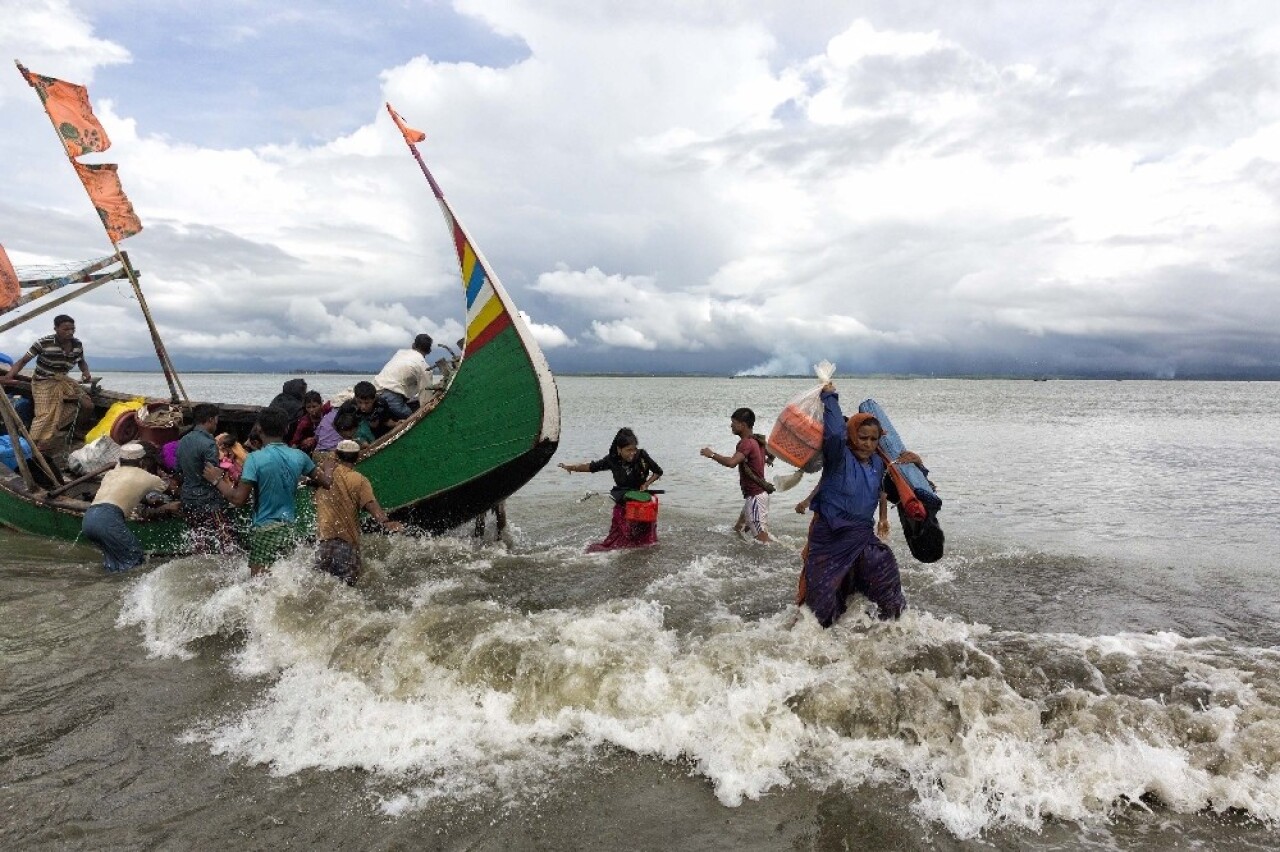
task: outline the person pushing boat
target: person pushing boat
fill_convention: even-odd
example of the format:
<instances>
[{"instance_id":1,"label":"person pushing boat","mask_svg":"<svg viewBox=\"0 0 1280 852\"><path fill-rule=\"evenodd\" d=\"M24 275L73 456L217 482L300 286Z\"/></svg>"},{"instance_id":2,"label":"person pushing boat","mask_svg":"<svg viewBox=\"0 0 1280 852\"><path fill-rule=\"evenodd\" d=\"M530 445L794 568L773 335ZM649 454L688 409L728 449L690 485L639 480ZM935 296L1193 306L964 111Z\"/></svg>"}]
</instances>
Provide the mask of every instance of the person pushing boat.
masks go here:
<instances>
[{"instance_id":1,"label":"person pushing boat","mask_svg":"<svg viewBox=\"0 0 1280 852\"><path fill-rule=\"evenodd\" d=\"M377 500L371 482L353 467L360 456L360 445L353 440L344 440L336 446L333 456L325 461L323 468L331 481L330 487L316 490L317 535L316 568L338 578L348 585L354 586L360 577L362 566L359 513L366 510L382 528L389 532L401 532L404 527L402 523L391 520Z\"/></svg>"},{"instance_id":2,"label":"person pushing boat","mask_svg":"<svg viewBox=\"0 0 1280 852\"><path fill-rule=\"evenodd\" d=\"M263 447L249 455L238 482L233 487L224 470L212 462L205 462L203 476L227 502L236 507L244 506L252 495L254 499L253 523L249 533L249 566L252 577L264 573L272 563L292 550L297 541L297 510L295 492L300 481L310 485L328 488L331 484L331 476L305 453L283 443L288 425L287 412L269 406L259 413L257 424L265 442Z\"/></svg>"},{"instance_id":3,"label":"person pushing boat","mask_svg":"<svg viewBox=\"0 0 1280 852\"><path fill-rule=\"evenodd\" d=\"M144 563L145 553L137 537L125 522L149 493L157 493L160 502L164 502L163 494L169 490L169 484L155 474L154 460L148 458L143 444L132 442L121 446L118 465L106 473L92 503L85 513L82 522L82 535L102 551L104 569L110 573L125 572Z\"/></svg>"}]
</instances>

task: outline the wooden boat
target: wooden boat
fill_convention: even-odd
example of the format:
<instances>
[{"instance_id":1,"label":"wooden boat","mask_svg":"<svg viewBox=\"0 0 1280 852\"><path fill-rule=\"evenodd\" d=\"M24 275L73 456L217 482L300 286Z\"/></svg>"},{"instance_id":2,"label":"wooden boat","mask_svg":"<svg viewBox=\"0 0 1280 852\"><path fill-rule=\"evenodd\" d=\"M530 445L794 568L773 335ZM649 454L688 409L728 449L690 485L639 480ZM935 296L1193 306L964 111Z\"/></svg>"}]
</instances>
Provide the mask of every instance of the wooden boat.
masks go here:
<instances>
[{"instance_id":1,"label":"wooden boat","mask_svg":"<svg viewBox=\"0 0 1280 852\"><path fill-rule=\"evenodd\" d=\"M544 356L512 301L453 211L408 135L405 140L432 188L457 253L466 312L466 332L461 358L442 393L364 451L356 467L370 479L380 502L394 518L428 531L443 531L478 516L517 491L551 459L559 442L560 416L557 389ZM73 541L80 533L81 521L96 488L95 479L68 482L58 471L41 475L40 465L28 463L28 471L0 467L0 524L40 536ZM184 550L185 527L180 518L172 517L130 522L146 550L171 554ZM220 428L246 437L261 407L220 404ZM78 270L59 286L74 283L96 286L104 276L136 275L122 252L116 254L123 271ZM94 389L94 424L115 404L136 395ZM309 491L300 490L300 525L312 522ZM189 426L193 402L179 398L173 379L174 404ZM31 393L20 384L6 388L9 393ZM166 357L157 337L157 351L164 366ZM74 442L83 441L83 427L71 437ZM49 282L24 284L49 290Z\"/></svg>"}]
</instances>

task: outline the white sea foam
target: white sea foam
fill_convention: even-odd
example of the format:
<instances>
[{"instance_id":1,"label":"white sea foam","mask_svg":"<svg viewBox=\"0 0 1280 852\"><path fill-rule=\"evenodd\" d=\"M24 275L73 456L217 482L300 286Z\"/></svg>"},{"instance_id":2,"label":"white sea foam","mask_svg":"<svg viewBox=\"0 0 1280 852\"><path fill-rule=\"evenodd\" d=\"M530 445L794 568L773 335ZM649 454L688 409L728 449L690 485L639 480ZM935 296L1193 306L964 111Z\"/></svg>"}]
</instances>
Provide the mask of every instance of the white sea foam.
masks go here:
<instances>
[{"instance_id":1,"label":"white sea foam","mask_svg":"<svg viewBox=\"0 0 1280 852\"><path fill-rule=\"evenodd\" d=\"M770 570L721 556L704 556L648 584L641 598L532 612L459 594L494 568L491 552L460 542L404 543L374 560L374 576L396 578L413 561L422 575L380 607L374 594L353 590L309 569L305 552L250 581L244 568L195 559L173 561L141 578L128 593L119 624L139 627L150 654L183 657L201 637L240 634L231 662L236 674L276 679L250 706L198 724L185 737L232 759L266 765L279 775L309 769L361 768L370 772L370 792L392 816L442 797L517 796L606 747L694 766L728 807L800 781L820 787L902 782L915 791L917 813L965 839L998 825L1037 830L1048 816L1090 824L1109 820L1117 806L1160 807L1179 812L1239 808L1262 820L1280 820L1280 659L1273 653L1169 633L1088 636L1002 632L912 609L899 623L878 623L855 609L830 631L792 609L746 621L721 604L736 582L759 582ZM668 623L662 602L683 588L701 590L710 603L695 635Z\"/></svg>"},{"instance_id":2,"label":"white sea foam","mask_svg":"<svg viewBox=\"0 0 1280 852\"><path fill-rule=\"evenodd\" d=\"M231 632L242 626L250 592L246 584L237 582L235 578L248 573L247 564L243 559L221 562L211 557L191 557L171 561L140 577L127 591L117 622L117 627L136 625L141 628L149 656L188 659L194 655L186 646L198 639Z\"/></svg>"}]
</instances>

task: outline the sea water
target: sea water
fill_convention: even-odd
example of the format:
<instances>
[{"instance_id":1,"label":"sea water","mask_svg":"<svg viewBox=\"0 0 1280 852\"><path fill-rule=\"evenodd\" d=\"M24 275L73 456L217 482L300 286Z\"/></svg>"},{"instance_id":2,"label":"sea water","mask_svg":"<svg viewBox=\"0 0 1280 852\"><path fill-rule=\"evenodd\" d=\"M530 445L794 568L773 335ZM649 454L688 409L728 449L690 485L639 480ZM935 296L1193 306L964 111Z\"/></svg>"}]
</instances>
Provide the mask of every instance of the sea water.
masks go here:
<instances>
[{"instance_id":1,"label":"sea water","mask_svg":"<svg viewBox=\"0 0 1280 852\"><path fill-rule=\"evenodd\" d=\"M1240 383L836 379L846 411L868 395L883 403L908 446L922 455L942 498L948 555L933 566L915 563L893 526L910 611L899 623L876 623L859 603L830 631L792 605L807 519L792 510L817 479L771 497L772 547L741 540L732 529L740 504L736 473L698 456L702 445L730 453L729 413L752 406L762 433L806 379L560 377L564 435L554 462L600 458L618 427L631 426L664 471L658 546L644 551L584 554L609 528L608 474L569 474L550 465L508 502L509 540L477 542L465 531L433 538L367 537L365 579L353 590L311 570L305 548L253 581L243 561L189 557L157 562L122 578L103 574L92 549L0 532L1 846L482 848L793 849L984 847L1263 849L1280 842L1280 626L1274 567L1280 539L1280 384ZM191 397L265 404L289 376L187 375ZM164 395L159 376L116 373L107 387ZM360 377L316 375L308 383L329 395Z\"/></svg>"}]
</instances>

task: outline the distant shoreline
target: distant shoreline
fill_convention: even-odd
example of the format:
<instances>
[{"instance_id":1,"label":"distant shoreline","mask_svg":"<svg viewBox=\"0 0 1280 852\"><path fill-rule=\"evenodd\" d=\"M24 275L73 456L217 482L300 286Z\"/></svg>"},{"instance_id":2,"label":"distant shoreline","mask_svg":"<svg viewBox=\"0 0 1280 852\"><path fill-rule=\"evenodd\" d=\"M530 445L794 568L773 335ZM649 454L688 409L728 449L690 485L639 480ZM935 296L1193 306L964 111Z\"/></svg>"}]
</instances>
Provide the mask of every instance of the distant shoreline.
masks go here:
<instances>
[{"instance_id":1,"label":"distant shoreline","mask_svg":"<svg viewBox=\"0 0 1280 852\"><path fill-rule=\"evenodd\" d=\"M928 375L924 374L851 373L845 374L837 373L834 379L887 380L909 380L1018 381L1039 382L1062 381L1143 381L1169 382L1192 381L1233 382L1280 382L1280 375L1272 377L1195 375L1168 377L1132 375L1050 375L1046 376L983 374ZM691 378L744 380L813 379L812 374L740 375L675 372L664 373L638 372L557 372L555 377L594 378ZM373 372L354 370L255 370L204 369L200 370L179 370L179 375L292 375L299 376L320 375L373 376ZM161 370L116 369L101 366L100 372L145 375L161 375Z\"/></svg>"}]
</instances>

